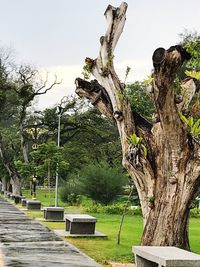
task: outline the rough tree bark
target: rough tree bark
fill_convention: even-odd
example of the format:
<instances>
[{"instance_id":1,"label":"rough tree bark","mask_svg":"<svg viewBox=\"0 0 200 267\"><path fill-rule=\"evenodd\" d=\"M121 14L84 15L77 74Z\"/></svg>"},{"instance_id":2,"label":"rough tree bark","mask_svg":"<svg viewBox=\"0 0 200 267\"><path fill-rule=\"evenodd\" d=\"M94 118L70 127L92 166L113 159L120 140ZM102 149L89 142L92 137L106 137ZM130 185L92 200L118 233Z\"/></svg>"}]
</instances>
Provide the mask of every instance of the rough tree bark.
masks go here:
<instances>
[{"instance_id":1,"label":"rough tree bark","mask_svg":"<svg viewBox=\"0 0 200 267\"><path fill-rule=\"evenodd\" d=\"M113 54L115 47L124 27L127 4L123 2L117 9L109 5L105 12L105 16L107 20L108 26L105 36L100 37L100 51L97 59L86 58L86 64L87 68L96 79L89 82L77 77L75 82L76 86L76 93L81 97L85 97L105 115L110 118L115 120L119 131L123 155L123 165L127 170L135 183L140 199L144 220L144 230L141 242L144 245L157 245L176 246L189 249L188 230L188 225L189 213L191 202L200 191L200 147L179 117L178 111L181 111L185 105L178 103L174 90L174 81L177 69L181 67L185 60L189 59L190 55L180 46L173 46L166 50L162 48L156 49L153 55L153 63L154 67L153 80L153 95L158 116L159 121L153 124L149 123L132 109L130 104L124 93L124 86L120 81L114 69L113 60ZM148 151L146 156L140 150L137 165L134 158L130 156L130 145L127 138L134 133L143 138L143 143L146 147ZM189 98L191 102L192 96Z\"/></svg>"},{"instance_id":2,"label":"rough tree bark","mask_svg":"<svg viewBox=\"0 0 200 267\"><path fill-rule=\"evenodd\" d=\"M4 166L8 173L10 178L10 183L12 186L12 193L15 195L20 195L21 191L21 188L23 180L22 179L16 169L16 168L9 158L7 152L7 151L4 146L3 139L1 133L0 134L0 157Z\"/></svg>"},{"instance_id":3,"label":"rough tree bark","mask_svg":"<svg viewBox=\"0 0 200 267\"><path fill-rule=\"evenodd\" d=\"M1 177L2 185L2 190L3 192L7 191L7 182L5 177Z\"/></svg>"}]
</instances>

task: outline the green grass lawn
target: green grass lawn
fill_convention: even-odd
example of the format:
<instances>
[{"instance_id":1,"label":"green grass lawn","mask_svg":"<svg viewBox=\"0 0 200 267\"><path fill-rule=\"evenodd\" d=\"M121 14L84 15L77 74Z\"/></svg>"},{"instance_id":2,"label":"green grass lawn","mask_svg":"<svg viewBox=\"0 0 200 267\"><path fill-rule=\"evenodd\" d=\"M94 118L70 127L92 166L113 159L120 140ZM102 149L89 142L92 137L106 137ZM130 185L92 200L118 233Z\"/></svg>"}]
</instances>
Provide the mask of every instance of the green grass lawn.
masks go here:
<instances>
[{"instance_id":1,"label":"green grass lawn","mask_svg":"<svg viewBox=\"0 0 200 267\"><path fill-rule=\"evenodd\" d=\"M104 263L110 260L124 262L132 262L133 258L131 250L132 245L139 245L141 235L143 226L142 217L138 216L129 216L125 217L121 235L121 241L119 246L117 243L117 237L119 229L120 221L121 217L122 216L118 215L94 214L90 214L97 218L96 230L101 232L107 235L107 238L67 238L65 239L79 248L87 254L99 262ZM44 222L49 228L54 229L64 229L64 223L60 223Z\"/></svg>"},{"instance_id":2,"label":"green grass lawn","mask_svg":"<svg viewBox=\"0 0 200 267\"><path fill-rule=\"evenodd\" d=\"M54 206L55 204L55 190L51 189L50 191L48 188L45 188L41 189L37 189L36 192L36 196L37 200L40 200L42 204L42 206ZM29 199L33 198L32 197L30 193L30 190L24 189L22 190L23 196L24 196ZM66 206L66 203L63 203L59 197L58 201L58 205L61 206Z\"/></svg>"},{"instance_id":3,"label":"green grass lawn","mask_svg":"<svg viewBox=\"0 0 200 267\"><path fill-rule=\"evenodd\" d=\"M126 216L124 222L121 235L121 241L119 246L117 243L117 236L118 234L121 216L119 215L97 214L90 214L97 218L96 230L101 232L107 235L107 238L66 238L66 240L73 244L87 254L93 258L97 261L105 265L108 261L131 262L133 261L133 257L131 249L133 245L139 245L143 227L143 222L142 217L138 216ZM200 219L192 218L190 220L190 242L192 251L200 254ZM41 222L46 225L51 229L58 229L65 230L64 222ZM28 211L27 214L34 218L43 217L43 211ZM74 207L69 207L66 209L70 212L73 212Z\"/></svg>"},{"instance_id":4,"label":"green grass lawn","mask_svg":"<svg viewBox=\"0 0 200 267\"><path fill-rule=\"evenodd\" d=\"M67 241L73 244L88 255L95 259L97 261L106 266L109 261L128 262L133 262L132 246L140 244L140 240L143 228L143 222L142 217L138 216L125 216L121 234L121 242L119 246L117 243L117 238L121 217L121 215L97 214L89 214L97 218L96 230L101 232L107 235L107 238L66 238ZM190 238L191 250L196 253L200 254L200 219L194 218L190 218ZM58 229L65 230L64 222L42 222L50 228L53 229ZM70 207L65 204L60 202L65 208L65 213L85 212L82 207ZM43 211L28 211L27 214L33 218L43 217ZM38 195L38 199L43 203L43 206L48 206L44 191Z\"/></svg>"},{"instance_id":5,"label":"green grass lawn","mask_svg":"<svg viewBox=\"0 0 200 267\"><path fill-rule=\"evenodd\" d=\"M194 252L200 254L200 218L190 218L189 231L189 237L191 249Z\"/></svg>"},{"instance_id":6,"label":"green grass lawn","mask_svg":"<svg viewBox=\"0 0 200 267\"><path fill-rule=\"evenodd\" d=\"M97 222L96 229L101 232L106 234L109 238L97 238L99 239L93 238L94 239L85 238L67 239L71 242L93 258L102 263L108 262L109 260L123 262L133 262L132 245L139 245L142 231L143 225L142 217L138 216L132 217L134 216L129 216L125 217L125 218L121 234L121 238L120 245L117 244L117 239L121 217L122 216L116 215L92 214L97 218Z\"/></svg>"}]
</instances>

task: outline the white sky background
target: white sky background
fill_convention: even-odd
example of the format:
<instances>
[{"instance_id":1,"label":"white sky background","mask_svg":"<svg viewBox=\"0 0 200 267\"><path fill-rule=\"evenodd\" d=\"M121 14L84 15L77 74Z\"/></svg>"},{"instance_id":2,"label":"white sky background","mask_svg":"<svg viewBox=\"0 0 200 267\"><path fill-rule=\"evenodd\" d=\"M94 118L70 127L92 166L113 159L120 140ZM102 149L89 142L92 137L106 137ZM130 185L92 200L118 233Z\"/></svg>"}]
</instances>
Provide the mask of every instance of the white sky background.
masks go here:
<instances>
[{"instance_id":1,"label":"white sky background","mask_svg":"<svg viewBox=\"0 0 200 267\"><path fill-rule=\"evenodd\" d=\"M33 65L39 69L47 71L53 75L56 73L59 79L63 80L62 84L56 87L45 95L39 98L38 107L40 109L56 105L64 95L74 94L75 88L74 81L76 77L81 77L82 68L85 57L97 58L99 50L99 42L100 36L104 35L106 31L106 21L103 14L109 4L118 7L122 1L114 0L0 0L1 16L0 39L0 46L5 46L12 47L16 53L15 57L17 62ZM131 67L131 72L128 77L128 82L132 82L144 79L151 72L152 64L151 58L153 53L156 48L161 47L168 48L172 45L176 44L180 39L178 35L184 31L184 29L200 32L200 0L133 0L127 0L128 5L127 18L123 32L120 38L115 51L115 66L121 80L123 80L127 66Z\"/></svg>"}]
</instances>

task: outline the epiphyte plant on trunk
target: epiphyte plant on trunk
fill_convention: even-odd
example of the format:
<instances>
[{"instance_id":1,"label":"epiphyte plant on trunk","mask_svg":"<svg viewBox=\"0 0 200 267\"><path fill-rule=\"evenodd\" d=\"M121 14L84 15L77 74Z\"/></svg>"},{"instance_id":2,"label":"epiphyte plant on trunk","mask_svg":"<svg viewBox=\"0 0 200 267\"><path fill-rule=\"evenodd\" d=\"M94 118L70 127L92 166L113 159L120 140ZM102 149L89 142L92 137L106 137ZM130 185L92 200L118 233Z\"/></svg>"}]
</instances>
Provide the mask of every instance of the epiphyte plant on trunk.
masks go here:
<instances>
[{"instance_id":1,"label":"epiphyte plant on trunk","mask_svg":"<svg viewBox=\"0 0 200 267\"><path fill-rule=\"evenodd\" d=\"M142 152L145 157L147 156L147 149L143 143L142 145L142 137L138 137L135 133L127 137L128 145L129 143L128 152L128 156L130 161L132 161L132 162L136 168L139 168L140 166L140 158L142 154Z\"/></svg>"},{"instance_id":2,"label":"epiphyte plant on trunk","mask_svg":"<svg viewBox=\"0 0 200 267\"><path fill-rule=\"evenodd\" d=\"M179 112L188 107L191 100L199 88L191 76L186 78L194 82L186 84L193 86L190 94L187 87L187 105L183 96L182 103L176 103L175 82L177 69L178 71L186 60L190 60L190 55L185 49L178 45L172 46L168 49L160 48L156 49L152 56L153 61L154 71L152 75L152 94L159 120L152 124L145 119L132 108L130 103L124 93L124 87L117 75L114 69L113 59L115 47L124 27L126 16L127 5L124 1L118 8L109 5L105 11L108 27L105 35L100 38L100 52L96 59L90 59L90 72L95 78L95 80L88 81L78 78L75 80L76 88L76 93L81 97L88 98L95 107L103 114L115 122L119 132L121 143L123 158L122 163L132 178L137 189L140 201L144 219L144 229L141 242L142 245L157 245L176 246L189 249L188 228L189 212L192 200L200 193L200 149L199 145L190 133L188 129L179 116ZM138 165L129 156L130 141L129 137L134 134L141 139L146 148L147 154L141 152Z\"/></svg>"}]
</instances>

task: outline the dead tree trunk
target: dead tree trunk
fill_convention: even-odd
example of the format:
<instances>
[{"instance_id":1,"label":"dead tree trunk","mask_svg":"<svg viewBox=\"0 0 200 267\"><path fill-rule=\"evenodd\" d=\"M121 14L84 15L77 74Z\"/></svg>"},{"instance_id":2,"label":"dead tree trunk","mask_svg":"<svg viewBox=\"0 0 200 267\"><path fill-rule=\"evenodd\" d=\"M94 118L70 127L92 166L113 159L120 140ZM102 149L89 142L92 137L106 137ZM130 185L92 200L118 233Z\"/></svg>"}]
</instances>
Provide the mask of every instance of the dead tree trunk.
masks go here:
<instances>
[{"instance_id":1,"label":"dead tree trunk","mask_svg":"<svg viewBox=\"0 0 200 267\"><path fill-rule=\"evenodd\" d=\"M199 192L200 180L200 149L199 144L195 142L188 130L180 118L178 111L178 106L176 103L176 97L174 91L174 82L176 71L182 65L185 60L189 59L189 55L181 46L174 46L167 50L159 48L153 54L154 73L153 90L154 98L158 115L160 121L152 127L152 139L155 147L153 150L156 156L155 159L156 166L155 171L155 180L154 192L155 204L149 213L142 240L143 244L174 245L189 249L188 232L188 223L190 206L192 201Z\"/></svg>"},{"instance_id":2,"label":"dead tree trunk","mask_svg":"<svg viewBox=\"0 0 200 267\"><path fill-rule=\"evenodd\" d=\"M109 5L105 13L108 24L108 28L106 34L100 38L100 52L97 59L86 58L86 67L96 79L89 82L79 78L76 79L76 93L81 97L85 97L105 115L110 118L116 121L120 136L123 155L123 164L132 178L136 186L139 196L144 218L144 230L141 243L144 245L157 245L176 246L189 249L188 232L188 225L189 213L191 202L200 191L200 147L181 120L178 113L184 105L177 104L174 89L174 81L177 69L189 58L189 54L180 46L174 46L167 50L160 48L155 51L153 55L154 72L153 77L153 94L159 120L160 121L152 125L134 111L124 93L124 86L120 81L114 69L113 60L113 53L115 47L124 27L127 4L123 2L118 9ZM147 149L147 157L141 152L141 147L132 146L134 153L130 154L130 145L127 138L134 133L142 138L143 142Z\"/></svg>"}]
</instances>

